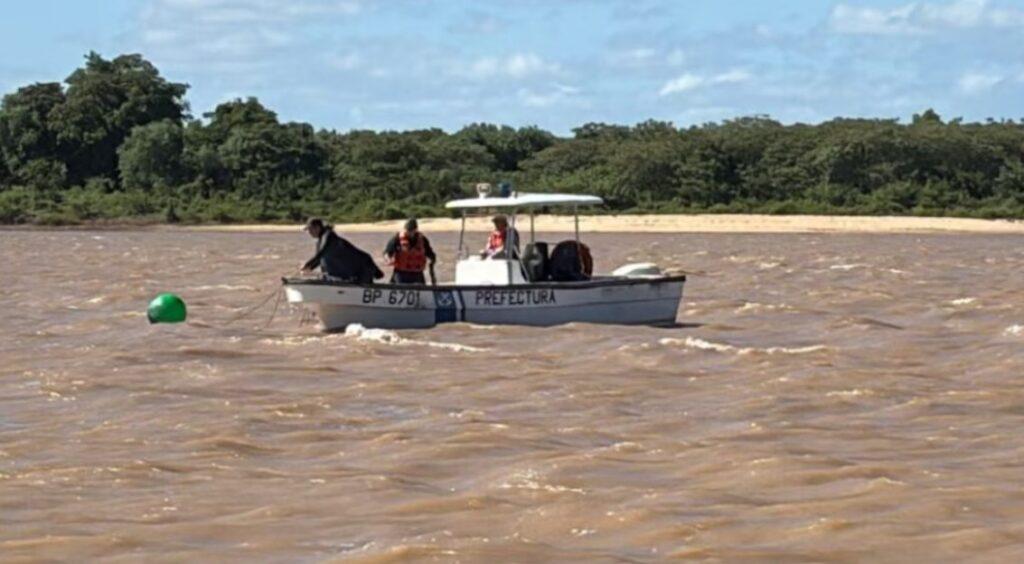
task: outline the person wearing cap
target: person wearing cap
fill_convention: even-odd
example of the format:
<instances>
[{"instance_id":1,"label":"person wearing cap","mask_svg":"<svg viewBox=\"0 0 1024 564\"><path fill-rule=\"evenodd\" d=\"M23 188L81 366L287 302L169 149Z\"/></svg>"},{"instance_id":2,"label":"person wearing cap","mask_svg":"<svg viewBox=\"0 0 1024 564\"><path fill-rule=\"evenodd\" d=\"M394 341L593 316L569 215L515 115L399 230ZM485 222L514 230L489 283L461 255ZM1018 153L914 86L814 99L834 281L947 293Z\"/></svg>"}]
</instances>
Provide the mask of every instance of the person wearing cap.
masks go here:
<instances>
[{"instance_id":1,"label":"person wearing cap","mask_svg":"<svg viewBox=\"0 0 1024 564\"><path fill-rule=\"evenodd\" d=\"M402 231L394 235L388 242L384 251L384 255L388 263L394 268L391 283L402 284L426 284L424 273L429 264L432 284L437 282L434 276L434 265L436 261L436 256L426 236L419 232L417 219L413 218L406 222Z\"/></svg>"},{"instance_id":2,"label":"person wearing cap","mask_svg":"<svg viewBox=\"0 0 1024 564\"><path fill-rule=\"evenodd\" d=\"M319 218L310 218L303 230L317 240L315 255L301 266L303 273L309 273L318 268L326 278L361 284L371 284L373 280L383 278L384 274L376 265L371 256L334 232L333 227Z\"/></svg>"},{"instance_id":3,"label":"person wearing cap","mask_svg":"<svg viewBox=\"0 0 1024 564\"><path fill-rule=\"evenodd\" d=\"M508 248L512 250L512 257L518 255L519 239L518 231L514 228L509 228L508 220L506 216L502 215L498 215L492 218L494 229L488 239L487 245L481 253L481 258L509 258Z\"/></svg>"}]
</instances>

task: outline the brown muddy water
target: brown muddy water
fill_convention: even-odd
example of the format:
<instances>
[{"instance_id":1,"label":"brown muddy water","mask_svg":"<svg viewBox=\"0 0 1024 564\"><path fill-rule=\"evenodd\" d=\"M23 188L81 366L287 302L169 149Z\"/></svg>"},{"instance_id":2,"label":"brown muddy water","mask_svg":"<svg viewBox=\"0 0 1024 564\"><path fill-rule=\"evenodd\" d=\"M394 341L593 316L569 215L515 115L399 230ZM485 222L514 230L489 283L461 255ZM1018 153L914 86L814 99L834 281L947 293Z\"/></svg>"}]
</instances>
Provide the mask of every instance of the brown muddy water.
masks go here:
<instances>
[{"instance_id":1,"label":"brown muddy water","mask_svg":"<svg viewBox=\"0 0 1024 564\"><path fill-rule=\"evenodd\" d=\"M266 328L272 304L229 326L226 322L273 291L279 277L308 257L312 242L300 233L72 232L0 232L0 561L59 559L322 561L650 561L672 556L712 561L1022 561L1024 549L1024 237L965 235L596 235L588 237L602 271L629 261L651 260L691 272L677 329L573 325L548 329L446 325L430 331L322 333L284 305ZM148 300L161 291L178 291L190 305L189 324L150 327L143 314ZM382 235L360 234L351 239L376 253L385 241ZM446 256L455 239L447 233L432 238Z\"/></svg>"}]
</instances>

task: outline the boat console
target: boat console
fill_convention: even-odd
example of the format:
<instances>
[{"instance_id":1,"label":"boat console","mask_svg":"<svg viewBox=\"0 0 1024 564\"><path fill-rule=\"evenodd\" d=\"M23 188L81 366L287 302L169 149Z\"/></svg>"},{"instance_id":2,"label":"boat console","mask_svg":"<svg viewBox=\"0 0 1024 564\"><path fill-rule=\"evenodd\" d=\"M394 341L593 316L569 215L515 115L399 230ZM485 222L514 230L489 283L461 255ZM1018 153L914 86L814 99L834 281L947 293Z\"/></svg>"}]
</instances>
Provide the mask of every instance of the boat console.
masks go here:
<instances>
[{"instance_id":1,"label":"boat console","mask_svg":"<svg viewBox=\"0 0 1024 564\"><path fill-rule=\"evenodd\" d=\"M484 259L478 256L471 256L459 260L456 266L455 285L463 286L482 285L505 286L510 285L527 284L528 281L518 260L502 259Z\"/></svg>"}]
</instances>

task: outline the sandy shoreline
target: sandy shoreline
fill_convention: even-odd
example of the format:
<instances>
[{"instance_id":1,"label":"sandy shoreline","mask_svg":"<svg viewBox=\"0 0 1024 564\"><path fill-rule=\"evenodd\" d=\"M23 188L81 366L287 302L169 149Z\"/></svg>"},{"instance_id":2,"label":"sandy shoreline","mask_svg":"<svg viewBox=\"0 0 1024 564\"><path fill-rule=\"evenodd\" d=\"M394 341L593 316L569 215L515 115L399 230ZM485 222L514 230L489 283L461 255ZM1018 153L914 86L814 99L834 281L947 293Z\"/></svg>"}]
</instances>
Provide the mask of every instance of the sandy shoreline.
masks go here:
<instances>
[{"instance_id":1,"label":"sandy shoreline","mask_svg":"<svg viewBox=\"0 0 1024 564\"><path fill-rule=\"evenodd\" d=\"M789 216L729 214L717 215L646 215L588 216L580 217L580 230L587 232L696 233L953 233L1024 234L1024 221L890 216ZM247 225L161 226L156 228L208 232L294 232L301 228L297 225ZM340 232L392 232L401 228L402 220L335 225ZM573 231L573 218L569 216L537 216L536 230L548 232ZM461 220L448 218L423 218L419 220L421 230L428 232L458 231ZM473 231L486 231L491 228L485 217L467 220L467 229ZM528 229L529 221L521 218L519 226L521 230Z\"/></svg>"}]
</instances>

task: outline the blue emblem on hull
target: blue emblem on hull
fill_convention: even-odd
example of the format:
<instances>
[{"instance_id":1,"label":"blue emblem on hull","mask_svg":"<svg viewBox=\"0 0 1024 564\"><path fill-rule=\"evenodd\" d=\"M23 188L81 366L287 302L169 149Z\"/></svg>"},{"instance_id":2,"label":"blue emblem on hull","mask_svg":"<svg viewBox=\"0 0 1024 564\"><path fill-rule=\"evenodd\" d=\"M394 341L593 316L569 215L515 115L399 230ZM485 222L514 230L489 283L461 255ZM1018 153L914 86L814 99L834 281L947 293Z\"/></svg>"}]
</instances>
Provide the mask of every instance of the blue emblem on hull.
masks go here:
<instances>
[{"instance_id":1,"label":"blue emblem on hull","mask_svg":"<svg viewBox=\"0 0 1024 564\"><path fill-rule=\"evenodd\" d=\"M456 298L453 291L434 291L435 311L435 322L440 323L453 322L458 321L458 310Z\"/></svg>"}]
</instances>

